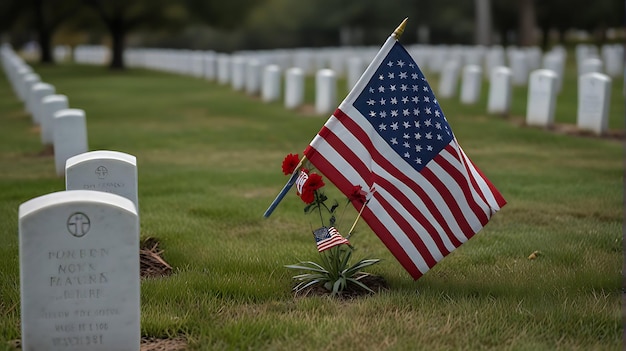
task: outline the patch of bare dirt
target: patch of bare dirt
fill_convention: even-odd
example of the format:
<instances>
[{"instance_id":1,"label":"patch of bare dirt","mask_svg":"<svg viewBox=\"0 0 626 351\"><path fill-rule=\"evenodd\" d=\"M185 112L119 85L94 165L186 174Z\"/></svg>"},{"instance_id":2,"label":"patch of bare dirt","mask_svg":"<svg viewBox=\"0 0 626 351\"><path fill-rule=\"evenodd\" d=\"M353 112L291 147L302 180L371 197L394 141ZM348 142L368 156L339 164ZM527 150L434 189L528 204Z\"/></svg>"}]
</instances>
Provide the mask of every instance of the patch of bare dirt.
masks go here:
<instances>
[{"instance_id":1,"label":"patch of bare dirt","mask_svg":"<svg viewBox=\"0 0 626 351\"><path fill-rule=\"evenodd\" d=\"M167 339L161 339L149 337L145 337L141 339L140 347L140 351L182 351L187 350L187 341L183 337L179 337ZM21 349L21 340L13 340L8 343L10 348L17 349Z\"/></svg>"},{"instance_id":2,"label":"patch of bare dirt","mask_svg":"<svg viewBox=\"0 0 626 351\"><path fill-rule=\"evenodd\" d=\"M147 338L142 338L141 342L140 351L183 351L187 349L187 341L183 337L179 337L167 339L161 339L149 337L145 337Z\"/></svg>"},{"instance_id":3,"label":"patch of bare dirt","mask_svg":"<svg viewBox=\"0 0 626 351\"><path fill-rule=\"evenodd\" d=\"M142 278L167 276L172 274L172 268L161 256L163 251L158 248L159 243L157 239L151 237L144 239L140 246L140 275Z\"/></svg>"}]
</instances>

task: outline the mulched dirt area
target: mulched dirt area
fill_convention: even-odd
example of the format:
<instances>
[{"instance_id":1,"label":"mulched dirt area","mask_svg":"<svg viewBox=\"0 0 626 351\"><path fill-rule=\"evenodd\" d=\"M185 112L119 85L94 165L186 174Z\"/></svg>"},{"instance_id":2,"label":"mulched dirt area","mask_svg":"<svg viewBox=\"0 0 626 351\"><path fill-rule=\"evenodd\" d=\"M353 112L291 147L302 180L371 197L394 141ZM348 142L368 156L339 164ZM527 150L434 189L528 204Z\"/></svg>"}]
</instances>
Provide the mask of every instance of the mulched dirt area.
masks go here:
<instances>
[{"instance_id":1,"label":"mulched dirt area","mask_svg":"<svg viewBox=\"0 0 626 351\"><path fill-rule=\"evenodd\" d=\"M161 256L163 251L158 248L159 243L157 239L149 237L142 241L140 248L140 275L142 278L167 276L172 274L172 268Z\"/></svg>"},{"instance_id":2,"label":"mulched dirt area","mask_svg":"<svg viewBox=\"0 0 626 351\"><path fill-rule=\"evenodd\" d=\"M387 282L383 277L366 273L359 281L363 283L376 293L389 289ZM354 299L363 296L371 295L372 293L357 286L350 285L336 297L346 300ZM308 288L303 291L296 294L295 297L320 296L330 296L331 292L326 289L322 286L317 285Z\"/></svg>"}]
</instances>

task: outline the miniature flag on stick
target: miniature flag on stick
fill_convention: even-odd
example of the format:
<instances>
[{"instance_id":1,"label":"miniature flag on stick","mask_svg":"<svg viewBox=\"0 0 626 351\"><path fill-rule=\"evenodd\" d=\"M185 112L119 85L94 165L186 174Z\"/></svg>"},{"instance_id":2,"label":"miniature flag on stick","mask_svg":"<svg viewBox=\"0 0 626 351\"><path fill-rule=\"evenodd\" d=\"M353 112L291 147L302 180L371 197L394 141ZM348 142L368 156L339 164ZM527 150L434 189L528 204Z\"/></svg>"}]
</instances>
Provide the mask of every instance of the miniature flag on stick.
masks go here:
<instances>
[{"instance_id":1,"label":"miniature flag on stick","mask_svg":"<svg viewBox=\"0 0 626 351\"><path fill-rule=\"evenodd\" d=\"M337 230L333 227L321 227L313 232L316 241L318 252L324 251L338 245L345 244L350 245L349 241L341 236Z\"/></svg>"},{"instance_id":2,"label":"miniature flag on stick","mask_svg":"<svg viewBox=\"0 0 626 351\"><path fill-rule=\"evenodd\" d=\"M485 226L493 214L507 203L500 193L470 160L459 145L426 79L411 56L397 40L400 27L387 40L355 86L305 150L305 157L347 196L356 185L376 190L361 214L365 221L414 279L418 279L438 262Z\"/></svg>"}]
</instances>

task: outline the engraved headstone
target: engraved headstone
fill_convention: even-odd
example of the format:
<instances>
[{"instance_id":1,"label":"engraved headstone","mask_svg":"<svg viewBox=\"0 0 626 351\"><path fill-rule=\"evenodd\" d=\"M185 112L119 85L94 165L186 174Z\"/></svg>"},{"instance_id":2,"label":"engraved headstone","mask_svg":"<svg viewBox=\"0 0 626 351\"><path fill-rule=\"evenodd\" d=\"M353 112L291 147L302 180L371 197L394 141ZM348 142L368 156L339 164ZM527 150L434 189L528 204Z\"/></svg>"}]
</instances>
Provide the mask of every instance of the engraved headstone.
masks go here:
<instances>
[{"instance_id":1,"label":"engraved headstone","mask_svg":"<svg viewBox=\"0 0 626 351\"><path fill-rule=\"evenodd\" d=\"M488 113L499 114L505 115L509 113L511 104L512 84L512 74L509 68L502 66L500 67L496 67L491 71L490 80L487 109Z\"/></svg>"},{"instance_id":2,"label":"engraved headstone","mask_svg":"<svg viewBox=\"0 0 626 351\"><path fill-rule=\"evenodd\" d=\"M315 82L315 111L319 114L327 114L333 112L337 106L337 77L334 71L330 69L321 69L316 73Z\"/></svg>"},{"instance_id":3,"label":"engraved headstone","mask_svg":"<svg viewBox=\"0 0 626 351\"><path fill-rule=\"evenodd\" d=\"M598 73L588 73L579 78L578 94L577 127L583 130L587 130L599 135L603 134L608 129L608 121L611 92L611 78L606 75Z\"/></svg>"},{"instance_id":4,"label":"engraved headstone","mask_svg":"<svg viewBox=\"0 0 626 351\"><path fill-rule=\"evenodd\" d=\"M556 102L557 82L556 74L550 70L540 69L532 72L530 76L530 80L528 92L526 119L528 125L547 127L552 126L554 119L554 114Z\"/></svg>"},{"instance_id":5,"label":"engraved headstone","mask_svg":"<svg viewBox=\"0 0 626 351\"><path fill-rule=\"evenodd\" d=\"M284 101L286 109L292 109L300 107L304 101L304 86L305 80L304 73L302 69L297 67L292 67L286 71L285 76L285 101Z\"/></svg>"},{"instance_id":6,"label":"engraved headstone","mask_svg":"<svg viewBox=\"0 0 626 351\"><path fill-rule=\"evenodd\" d=\"M53 119L53 141L56 175L63 176L65 172L65 168L66 160L73 156L84 153L88 151L88 144L86 122L85 114L83 110L77 109L64 109L55 113Z\"/></svg>"},{"instance_id":7,"label":"engraved headstone","mask_svg":"<svg viewBox=\"0 0 626 351\"><path fill-rule=\"evenodd\" d=\"M40 131L41 129L41 141L43 145L49 145L53 143L53 122L54 114L59 111L68 108L68 98L64 95L53 95L55 94L46 96L42 99L41 108Z\"/></svg>"},{"instance_id":8,"label":"engraved headstone","mask_svg":"<svg viewBox=\"0 0 626 351\"><path fill-rule=\"evenodd\" d=\"M70 158L66 161L65 174L66 190L93 190L113 193L127 198L132 201L138 210L138 184L136 157L126 153L116 151L104 150L98 150L77 155Z\"/></svg>"},{"instance_id":9,"label":"engraved headstone","mask_svg":"<svg viewBox=\"0 0 626 351\"><path fill-rule=\"evenodd\" d=\"M463 68L463 72L461 88L461 94L460 99L463 104L475 104L478 100L480 98L482 82L482 71L480 67L481 66L469 64L471 65L467 65Z\"/></svg>"},{"instance_id":10,"label":"engraved headstone","mask_svg":"<svg viewBox=\"0 0 626 351\"><path fill-rule=\"evenodd\" d=\"M50 350L126 351L140 350L139 219L132 201L118 195L101 192L79 190L52 193L32 199L19 206L19 242L22 346L23 351Z\"/></svg>"}]
</instances>

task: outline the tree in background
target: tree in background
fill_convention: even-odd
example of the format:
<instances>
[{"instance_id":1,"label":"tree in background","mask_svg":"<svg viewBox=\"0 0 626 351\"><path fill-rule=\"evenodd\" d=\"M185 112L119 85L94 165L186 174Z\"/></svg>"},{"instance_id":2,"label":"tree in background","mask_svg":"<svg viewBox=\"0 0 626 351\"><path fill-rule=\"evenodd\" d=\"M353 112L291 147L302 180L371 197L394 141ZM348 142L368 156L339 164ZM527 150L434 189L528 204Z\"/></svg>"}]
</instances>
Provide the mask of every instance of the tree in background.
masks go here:
<instances>
[{"instance_id":1,"label":"tree in background","mask_svg":"<svg viewBox=\"0 0 626 351\"><path fill-rule=\"evenodd\" d=\"M94 40L104 33L112 48L111 68L124 68L123 51L130 34L137 44L167 47L222 50L261 49L295 47L315 47L345 45L379 45L405 17L410 17L404 36L406 42L416 42L419 30L421 42L436 44L478 44L488 45L495 29L499 35L501 45L537 45L536 27L542 28L544 49L549 43L548 33L558 32L561 44L570 29L583 29L595 34L596 44L602 44L606 28L622 27L623 0L595 0L592 5L581 0L515 0L440 0L436 2L425 0L233 0L225 1L209 0L0 0L0 34L10 34L10 40L19 46L35 38L39 41L42 62L52 62L51 47L59 33L83 33L72 44L85 42L102 44L102 40ZM488 18L492 19L492 30L488 29Z\"/></svg>"},{"instance_id":2,"label":"tree in background","mask_svg":"<svg viewBox=\"0 0 626 351\"><path fill-rule=\"evenodd\" d=\"M160 28L165 27L172 28L182 26L187 15L187 9L182 1L158 0L137 0L133 1L121 0L83 0L85 4L91 7L95 11L106 27L111 38L111 60L109 66L112 69L121 69L125 68L123 53L125 46L125 41L127 36L130 32L139 28Z\"/></svg>"},{"instance_id":3,"label":"tree in background","mask_svg":"<svg viewBox=\"0 0 626 351\"><path fill-rule=\"evenodd\" d=\"M79 0L66 0L62 1L46 0L30 0L26 1L14 0L3 0L0 9L0 31L17 28L26 33L27 40L30 40L31 31L35 33L39 47L41 63L49 64L54 63L54 58L52 52L52 38L61 25L80 10L81 5Z\"/></svg>"},{"instance_id":4,"label":"tree in background","mask_svg":"<svg viewBox=\"0 0 626 351\"><path fill-rule=\"evenodd\" d=\"M492 25L491 4L490 0L474 0L475 12L474 16L475 20L475 44L487 46L491 45L492 33Z\"/></svg>"},{"instance_id":5,"label":"tree in background","mask_svg":"<svg viewBox=\"0 0 626 351\"><path fill-rule=\"evenodd\" d=\"M536 44L536 17L534 0L517 0L519 18L518 23L519 28L518 45L521 46L532 46Z\"/></svg>"}]
</instances>

